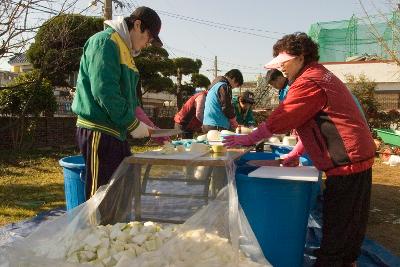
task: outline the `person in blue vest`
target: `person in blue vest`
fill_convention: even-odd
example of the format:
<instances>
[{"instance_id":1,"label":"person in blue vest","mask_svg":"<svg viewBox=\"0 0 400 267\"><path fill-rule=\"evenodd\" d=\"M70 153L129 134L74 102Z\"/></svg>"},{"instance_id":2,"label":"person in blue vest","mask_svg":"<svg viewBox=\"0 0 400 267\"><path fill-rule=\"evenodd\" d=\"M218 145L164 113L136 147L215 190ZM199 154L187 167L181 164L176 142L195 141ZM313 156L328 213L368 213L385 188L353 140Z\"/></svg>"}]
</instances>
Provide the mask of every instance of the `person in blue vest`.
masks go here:
<instances>
[{"instance_id":1,"label":"person in blue vest","mask_svg":"<svg viewBox=\"0 0 400 267\"><path fill-rule=\"evenodd\" d=\"M279 99L279 103L283 102L289 90L289 87L288 80L282 73L282 72L277 69L270 69L266 74L265 79L266 77L266 82L274 88L279 90L278 97Z\"/></svg>"},{"instance_id":2,"label":"person in blue vest","mask_svg":"<svg viewBox=\"0 0 400 267\"><path fill-rule=\"evenodd\" d=\"M237 69L232 69L223 76L220 76L215 79L210 86L206 99L204 112L203 125L203 131L206 132L210 130L227 130L231 129L235 130L238 126L235 116L234 108L232 102L232 88L240 87L243 83L243 74Z\"/></svg>"},{"instance_id":3,"label":"person in blue vest","mask_svg":"<svg viewBox=\"0 0 400 267\"><path fill-rule=\"evenodd\" d=\"M252 106L253 106L255 102L254 97L254 93L253 93L249 91L244 91L241 95L233 97L232 102L235 110L236 118L238 124L247 127L254 127L256 124L253 114Z\"/></svg>"}]
</instances>

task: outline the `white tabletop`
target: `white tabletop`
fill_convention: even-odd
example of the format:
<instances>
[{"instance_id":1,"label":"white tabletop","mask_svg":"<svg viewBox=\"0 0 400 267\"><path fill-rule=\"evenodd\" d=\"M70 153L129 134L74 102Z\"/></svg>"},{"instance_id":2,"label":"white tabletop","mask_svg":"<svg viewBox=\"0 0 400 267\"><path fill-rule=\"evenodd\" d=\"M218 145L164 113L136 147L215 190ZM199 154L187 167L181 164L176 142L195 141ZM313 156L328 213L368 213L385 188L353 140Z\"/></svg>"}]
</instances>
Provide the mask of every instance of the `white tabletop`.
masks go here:
<instances>
[{"instance_id":1,"label":"white tabletop","mask_svg":"<svg viewBox=\"0 0 400 267\"><path fill-rule=\"evenodd\" d=\"M290 180L301 181L305 181L316 182L318 181L319 171L314 167L310 166L288 167L263 166L259 168L248 174L249 177L261 178L272 179Z\"/></svg>"}]
</instances>

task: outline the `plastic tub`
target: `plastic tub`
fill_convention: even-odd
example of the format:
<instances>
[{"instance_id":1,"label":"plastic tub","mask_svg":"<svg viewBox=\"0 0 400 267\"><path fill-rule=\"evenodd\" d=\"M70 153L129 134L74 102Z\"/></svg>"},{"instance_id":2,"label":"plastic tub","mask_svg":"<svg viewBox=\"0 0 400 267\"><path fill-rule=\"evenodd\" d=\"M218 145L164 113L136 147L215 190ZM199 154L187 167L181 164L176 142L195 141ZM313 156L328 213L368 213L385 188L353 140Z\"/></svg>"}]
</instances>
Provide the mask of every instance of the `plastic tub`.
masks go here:
<instances>
[{"instance_id":1,"label":"plastic tub","mask_svg":"<svg viewBox=\"0 0 400 267\"><path fill-rule=\"evenodd\" d=\"M249 152L241 157L240 159L235 162L239 166L246 164L247 161L254 160L273 160L280 157L282 155L287 153L281 153L283 154L276 152L271 153L265 152ZM300 161L301 165L306 166L311 166L313 165L311 160L309 159L308 154L304 156L300 157ZM289 149L288 152L290 151Z\"/></svg>"},{"instance_id":2,"label":"plastic tub","mask_svg":"<svg viewBox=\"0 0 400 267\"><path fill-rule=\"evenodd\" d=\"M293 148L291 147L275 145L270 145L270 147L273 153L277 154L278 155L286 154L290 152Z\"/></svg>"},{"instance_id":3,"label":"plastic tub","mask_svg":"<svg viewBox=\"0 0 400 267\"><path fill-rule=\"evenodd\" d=\"M281 155L288 154L293 148L291 147L275 145L270 145L270 147L273 153L278 156L280 157ZM312 166L313 164L310 158L307 154L304 154L301 158L300 156L300 161L301 165L306 166Z\"/></svg>"},{"instance_id":4,"label":"plastic tub","mask_svg":"<svg viewBox=\"0 0 400 267\"><path fill-rule=\"evenodd\" d=\"M86 201L85 186L85 165L83 157L80 155L76 156L71 156L63 158L59 160L59 164L63 167L64 181L64 185L66 205L67 210L71 210L82 203Z\"/></svg>"},{"instance_id":5,"label":"plastic tub","mask_svg":"<svg viewBox=\"0 0 400 267\"><path fill-rule=\"evenodd\" d=\"M280 157L274 154L274 153L256 152L249 152L244 155L239 159L235 163L239 166L246 164L247 161L254 160L273 160L277 158L279 158Z\"/></svg>"},{"instance_id":6,"label":"plastic tub","mask_svg":"<svg viewBox=\"0 0 400 267\"><path fill-rule=\"evenodd\" d=\"M291 267L302 266L307 226L310 208L310 201L312 193L312 186L316 182L297 181L276 179L256 178L237 172L236 175L236 181L239 201L256 236L265 256L273 266Z\"/></svg>"}]
</instances>

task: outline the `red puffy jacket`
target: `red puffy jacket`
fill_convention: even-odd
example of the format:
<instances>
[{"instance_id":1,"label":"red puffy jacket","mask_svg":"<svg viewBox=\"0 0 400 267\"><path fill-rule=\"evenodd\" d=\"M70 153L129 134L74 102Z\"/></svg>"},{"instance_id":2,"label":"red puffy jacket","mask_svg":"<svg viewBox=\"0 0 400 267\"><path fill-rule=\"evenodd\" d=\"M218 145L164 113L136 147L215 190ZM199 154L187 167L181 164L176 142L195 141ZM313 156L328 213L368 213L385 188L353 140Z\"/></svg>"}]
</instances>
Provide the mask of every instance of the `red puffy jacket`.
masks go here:
<instances>
[{"instance_id":1,"label":"red puffy jacket","mask_svg":"<svg viewBox=\"0 0 400 267\"><path fill-rule=\"evenodd\" d=\"M184 104L179 112L175 115L174 119L175 123L181 125L183 129L190 131L196 132L197 131L201 131L202 123L202 121L199 121L196 116L196 99L201 95L207 95L207 91L203 91L194 95L187 100ZM200 112L204 112L204 110L200 111ZM204 103L203 105L203 109L204 109ZM204 96L204 100L205 102L205 98Z\"/></svg>"},{"instance_id":2,"label":"red puffy jacket","mask_svg":"<svg viewBox=\"0 0 400 267\"><path fill-rule=\"evenodd\" d=\"M346 175L366 170L372 166L375 153L375 145L368 126L347 87L332 73L320 64L314 62L305 66L292 84L286 98L274 111L267 120L267 127L274 133L284 133L291 129L295 128L314 164L320 170L326 171L327 175Z\"/></svg>"}]
</instances>

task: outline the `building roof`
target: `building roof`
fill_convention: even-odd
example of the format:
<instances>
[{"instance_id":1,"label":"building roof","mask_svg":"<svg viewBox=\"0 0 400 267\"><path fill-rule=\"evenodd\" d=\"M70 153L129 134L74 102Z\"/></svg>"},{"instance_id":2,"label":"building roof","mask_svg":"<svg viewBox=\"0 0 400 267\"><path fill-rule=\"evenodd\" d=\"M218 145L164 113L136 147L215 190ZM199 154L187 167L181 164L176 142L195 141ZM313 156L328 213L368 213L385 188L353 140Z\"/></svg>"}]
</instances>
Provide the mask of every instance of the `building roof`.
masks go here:
<instances>
[{"instance_id":1,"label":"building roof","mask_svg":"<svg viewBox=\"0 0 400 267\"><path fill-rule=\"evenodd\" d=\"M28 61L25 53L18 53L16 54L12 57L10 59L8 62L10 65L20 64L29 63L29 61Z\"/></svg>"}]
</instances>

